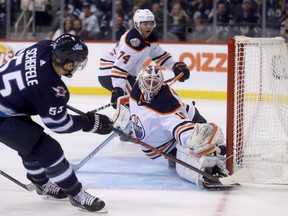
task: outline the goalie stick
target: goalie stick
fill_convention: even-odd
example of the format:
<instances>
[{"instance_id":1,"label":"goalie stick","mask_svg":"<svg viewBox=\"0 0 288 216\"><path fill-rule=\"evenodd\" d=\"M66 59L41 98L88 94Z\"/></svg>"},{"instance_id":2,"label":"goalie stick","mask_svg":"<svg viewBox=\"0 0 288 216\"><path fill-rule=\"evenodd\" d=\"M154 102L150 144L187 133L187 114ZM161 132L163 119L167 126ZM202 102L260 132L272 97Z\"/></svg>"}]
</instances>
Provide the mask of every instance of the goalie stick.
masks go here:
<instances>
[{"instance_id":1,"label":"goalie stick","mask_svg":"<svg viewBox=\"0 0 288 216\"><path fill-rule=\"evenodd\" d=\"M35 185L32 183L26 184L22 183L5 172L1 170L0 169L0 174L16 184L21 187L28 191L32 191L36 189Z\"/></svg>"},{"instance_id":2,"label":"goalie stick","mask_svg":"<svg viewBox=\"0 0 288 216\"><path fill-rule=\"evenodd\" d=\"M246 169L241 169L236 173L232 175L225 177L214 176L201 170L197 168L192 166L184 161L180 160L172 155L166 153L130 135L126 134L121 130L113 127L113 131L119 134L119 135L123 135L127 137L127 140L134 143L139 144L159 154L160 154L170 160L180 164L185 167L190 169L205 177L214 183L218 186L228 186L239 185L238 181L241 180L245 180L249 175L249 171ZM67 104L67 108L81 115L85 114L81 111Z\"/></svg>"},{"instance_id":3,"label":"goalie stick","mask_svg":"<svg viewBox=\"0 0 288 216\"><path fill-rule=\"evenodd\" d=\"M172 82L168 85L170 86L182 77L184 74L182 71L180 74L179 74L175 77L173 77L164 81L165 84L166 82L166 84L170 82Z\"/></svg>"}]
</instances>

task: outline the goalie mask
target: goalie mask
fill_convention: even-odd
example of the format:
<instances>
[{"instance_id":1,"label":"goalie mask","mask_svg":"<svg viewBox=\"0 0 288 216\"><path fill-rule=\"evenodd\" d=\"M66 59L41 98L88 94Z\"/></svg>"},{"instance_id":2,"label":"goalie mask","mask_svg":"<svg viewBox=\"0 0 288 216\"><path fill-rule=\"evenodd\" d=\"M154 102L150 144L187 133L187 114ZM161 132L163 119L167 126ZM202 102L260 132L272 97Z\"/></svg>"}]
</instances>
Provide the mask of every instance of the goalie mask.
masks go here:
<instances>
[{"instance_id":1,"label":"goalie mask","mask_svg":"<svg viewBox=\"0 0 288 216\"><path fill-rule=\"evenodd\" d=\"M154 66L149 66L139 73L138 81L139 83L139 87L143 96L144 101L147 103L151 103L160 90L164 82L164 78L162 72L158 67Z\"/></svg>"},{"instance_id":2,"label":"goalie mask","mask_svg":"<svg viewBox=\"0 0 288 216\"><path fill-rule=\"evenodd\" d=\"M88 48L87 46L82 39L74 35L68 34L64 34L55 39L55 40L53 44L53 57L52 55L53 62L55 62L63 68L63 70L68 71L64 69L64 65L68 63L73 63L73 67L70 71L69 69L68 73L64 75L70 78L76 71L83 70L83 69L86 65L88 58L87 59L88 53Z\"/></svg>"}]
</instances>

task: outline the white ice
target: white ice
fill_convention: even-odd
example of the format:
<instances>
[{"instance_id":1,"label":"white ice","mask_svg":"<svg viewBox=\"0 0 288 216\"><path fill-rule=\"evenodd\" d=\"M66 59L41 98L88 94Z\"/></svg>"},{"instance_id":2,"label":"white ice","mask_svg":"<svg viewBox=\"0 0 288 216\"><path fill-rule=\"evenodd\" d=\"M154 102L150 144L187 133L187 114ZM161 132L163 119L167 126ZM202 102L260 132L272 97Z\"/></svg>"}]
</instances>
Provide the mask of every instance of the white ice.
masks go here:
<instances>
[{"instance_id":1,"label":"white ice","mask_svg":"<svg viewBox=\"0 0 288 216\"><path fill-rule=\"evenodd\" d=\"M243 184L234 190L224 191L209 191L199 188L177 176L174 170L168 168L166 158L153 161L145 157L136 144L120 142L117 136L76 173L80 180L90 193L101 198L106 202L107 216L176 216L180 215L219 216L272 216L288 216L288 186ZM79 211L68 202L47 201L42 199L35 192L28 192L4 177L0 175L0 215L11 216L17 215L26 216L67 216L93 214ZM47 130L45 131L60 142L64 150L67 159L73 163L79 163L108 136L79 132L72 134L59 135ZM0 169L6 172L23 183L28 184L29 182L25 177L25 172L17 153L4 145L0 145ZM226 115L226 101L196 100L196 106L208 121L217 123L225 133ZM109 103L109 98L102 96L82 96L72 95L69 104L85 112ZM100 112L112 117L114 111L111 107ZM193 99L184 99L185 102L189 102ZM34 119L40 123L39 118Z\"/></svg>"}]
</instances>

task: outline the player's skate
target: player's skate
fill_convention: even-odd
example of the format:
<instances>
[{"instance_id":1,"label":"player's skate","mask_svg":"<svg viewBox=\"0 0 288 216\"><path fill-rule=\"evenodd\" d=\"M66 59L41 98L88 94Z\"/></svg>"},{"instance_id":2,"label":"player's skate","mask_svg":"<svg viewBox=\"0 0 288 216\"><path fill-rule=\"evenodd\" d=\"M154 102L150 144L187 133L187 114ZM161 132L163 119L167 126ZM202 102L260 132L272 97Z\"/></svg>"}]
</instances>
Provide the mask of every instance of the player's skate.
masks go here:
<instances>
[{"instance_id":1,"label":"player's skate","mask_svg":"<svg viewBox=\"0 0 288 216\"><path fill-rule=\"evenodd\" d=\"M82 189L81 190L76 196L69 196L70 201L72 205L81 209L82 210L84 210L92 212L98 211L99 212L104 213L108 212L104 209L103 209L105 205L104 201L90 194Z\"/></svg>"},{"instance_id":2,"label":"player's skate","mask_svg":"<svg viewBox=\"0 0 288 216\"><path fill-rule=\"evenodd\" d=\"M195 126L191 136L190 137L187 143L191 149L193 153L199 156L204 155L206 155L215 152L218 144L222 144L224 140L224 136L222 131L221 130L216 124L212 123L205 123L201 124L199 123L195 125Z\"/></svg>"},{"instance_id":3,"label":"player's skate","mask_svg":"<svg viewBox=\"0 0 288 216\"><path fill-rule=\"evenodd\" d=\"M34 183L35 185L37 194L41 195L44 199L64 200L69 200L65 198L67 198L67 196L63 190L57 185L53 183L50 181L49 180L46 184L42 185L41 185Z\"/></svg>"}]
</instances>

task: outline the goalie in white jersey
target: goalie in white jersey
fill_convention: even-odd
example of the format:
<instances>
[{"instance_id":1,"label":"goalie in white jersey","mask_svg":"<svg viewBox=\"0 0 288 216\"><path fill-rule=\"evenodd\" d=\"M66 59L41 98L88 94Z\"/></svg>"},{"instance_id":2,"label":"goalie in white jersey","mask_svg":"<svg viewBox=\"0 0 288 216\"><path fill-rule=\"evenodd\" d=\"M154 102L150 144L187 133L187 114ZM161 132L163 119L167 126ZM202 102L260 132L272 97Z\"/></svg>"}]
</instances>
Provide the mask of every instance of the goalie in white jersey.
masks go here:
<instances>
[{"instance_id":1,"label":"goalie in white jersey","mask_svg":"<svg viewBox=\"0 0 288 216\"><path fill-rule=\"evenodd\" d=\"M118 97L129 94L138 74L146 60L149 58L157 64L165 68L174 72L175 76L176 76L182 72L185 74L178 81L183 82L190 77L190 72L184 62L176 62L169 53L168 53L159 46L157 35L152 31L156 25L154 14L149 9L138 9L135 13L133 18L134 22L134 27L126 32L121 38L114 49L100 58L100 65L98 79L102 86L112 92L111 101L115 109Z\"/></svg>"},{"instance_id":2,"label":"goalie in white jersey","mask_svg":"<svg viewBox=\"0 0 288 216\"><path fill-rule=\"evenodd\" d=\"M221 152L219 146L223 147L224 137L222 131L216 124L207 122L193 105L184 104L173 89L169 85L165 84L162 72L157 66L148 66L145 70L141 71L137 81L133 87L130 95L129 102L131 114L132 126L135 137L144 142L166 153L172 154L177 152L177 158L198 168L212 173L220 171L222 176L228 174L223 167L223 163L216 157L212 156ZM202 185L203 181L202 176L195 172L176 163L177 173L182 177L198 185ZM144 153L152 159L162 156L142 146L141 146Z\"/></svg>"}]
</instances>

